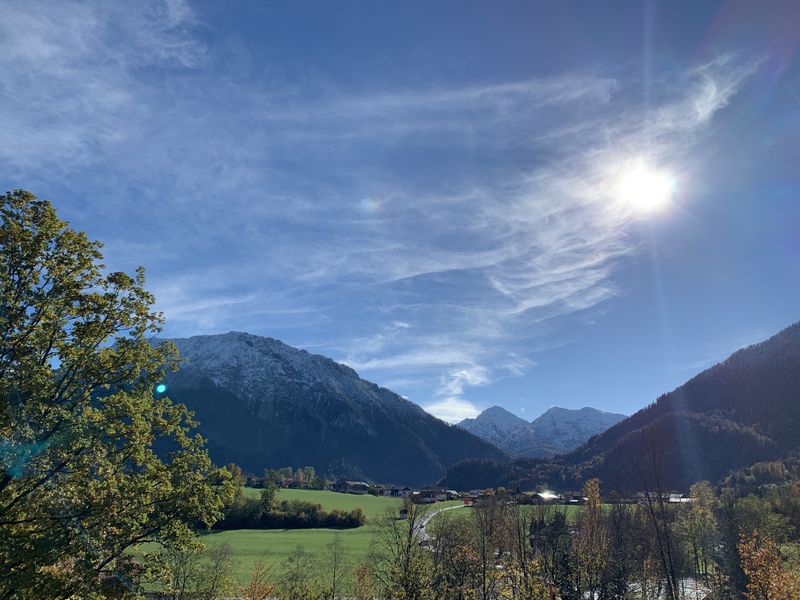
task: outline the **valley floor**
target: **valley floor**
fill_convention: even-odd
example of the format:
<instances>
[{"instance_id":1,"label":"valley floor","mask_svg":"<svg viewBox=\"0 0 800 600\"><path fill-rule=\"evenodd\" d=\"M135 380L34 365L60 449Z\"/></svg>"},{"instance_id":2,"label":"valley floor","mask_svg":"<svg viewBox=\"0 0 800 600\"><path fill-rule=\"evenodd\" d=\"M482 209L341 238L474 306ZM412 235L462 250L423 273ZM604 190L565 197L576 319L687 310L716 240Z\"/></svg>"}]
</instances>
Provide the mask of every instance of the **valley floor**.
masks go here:
<instances>
[{"instance_id":1,"label":"valley floor","mask_svg":"<svg viewBox=\"0 0 800 600\"><path fill-rule=\"evenodd\" d=\"M246 582L253 567L259 560L263 560L273 568L278 569L287 556L300 545L309 554L314 557L314 563L325 565L329 545L338 534L344 549L345 560L351 569L366 560L375 532L375 522L386 515L387 510L398 512L402 501L396 498L347 494L329 491L286 489L280 489L276 496L278 500L290 500L295 499L318 503L327 511L335 509L348 510L361 507L367 518L367 523L361 527L350 529L294 529L270 530L246 529L200 533L200 540L210 548L226 544L230 545L236 562L235 577L242 583ZM436 508L461 505L461 501L437 502ZM262 491L257 488L245 488L245 495L257 497Z\"/></svg>"},{"instance_id":2,"label":"valley floor","mask_svg":"<svg viewBox=\"0 0 800 600\"><path fill-rule=\"evenodd\" d=\"M326 511L337 509L348 511L361 507L367 518L367 523L361 527L349 529L246 529L206 532L199 534L200 540L210 548L229 544L236 564L234 574L237 580L243 583L247 581L255 564L262 560L277 571L291 552L300 546L313 558L313 562L324 569L329 553L328 547L337 535L341 538L346 564L351 569L366 561L376 530L376 522L390 511L395 515L401 506L401 500L396 498L349 494L317 490L280 489L275 497L279 500L301 500L321 504ZM471 517L471 511L444 511L434 516L433 521L442 518L464 519ZM566 511L569 522L574 522L583 507L577 506L554 506L553 509ZM456 500L436 503L431 510L461 506L463 502ZM262 490L258 488L243 488L247 496L258 497ZM155 551L157 549L148 547L141 550Z\"/></svg>"},{"instance_id":3,"label":"valley floor","mask_svg":"<svg viewBox=\"0 0 800 600\"><path fill-rule=\"evenodd\" d=\"M276 570L281 564L298 545L302 545L306 552L313 556L316 564L325 564L327 548L337 534L341 536L346 562L351 568L365 561L374 532L374 528L368 524L359 528L343 530L329 529L265 530L247 529L215 532L201 535L201 541L210 548L224 544L230 544L236 564L234 575L239 582L246 583L253 566L262 559Z\"/></svg>"}]
</instances>

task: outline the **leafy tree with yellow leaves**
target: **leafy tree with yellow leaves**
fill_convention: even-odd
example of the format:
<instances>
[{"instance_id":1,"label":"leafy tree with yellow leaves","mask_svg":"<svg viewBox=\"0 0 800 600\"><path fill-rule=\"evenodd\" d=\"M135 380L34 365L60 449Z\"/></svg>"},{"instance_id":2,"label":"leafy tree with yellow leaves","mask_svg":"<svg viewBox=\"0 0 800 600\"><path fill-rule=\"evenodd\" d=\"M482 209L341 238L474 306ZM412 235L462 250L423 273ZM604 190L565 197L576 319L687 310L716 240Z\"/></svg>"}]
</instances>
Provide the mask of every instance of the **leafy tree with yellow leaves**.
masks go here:
<instances>
[{"instance_id":1,"label":"leafy tree with yellow leaves","mask_svg":"<svg viewBox=\"0 0 800 600\"><path fill-rule=\"evenodd\" d=\"M163 317L151 309L155 298L145 290L142 268L133 275L105 270L99 244L58 218L52 205L23 190L0 195L0 598L123 597L135 589L136 579L149 565L132 559L127 550L145 541L178 546L190 540L192 526L217 520L227 486L211 486L212 475L224 482L226 474L215 472L199 436L190 435L190 413L154 390L166 372L177 367L177 353L171 344L153 345L149 341L160 329ZM165 454L155 453L158 442Z\"/></svg>"},{"instance_id":2,"label":"leafy tree with yellow leaves","mask_svg":"<svg viewBox=\"0 0 800 600\"><path fill-rule=\"evenodd\" d=\"M716 541L717 522L714 513L715 506L717 501L713 490L709 482L701 481L693 484L690 489L690 496L692 501L688 509L681 513L677 521L677 527L688 543L694 570L695 577L703 577L708 584L713 558L713 552Z\"/></svg>"},{"instance_id":3,"label":"leafy tree with yellow leaves","mask_svg":"<svg viewBox=\"0 0 800 600\"><path fill-rule=\"evenodd\" d=\"M576 549L579 577L579 588L588 592L591 598L595 596L603 582L609 554L608 532L602 515L600 489L600 481L596 479L590 479L584 485L583 493L586 498L586 505L578 521L578 534L576 540Z\"/></svg>"},{"instance_id":4,"label":"leafy tree with yellow leaves","mask_svg":"<svg viewBox=\"0 0 800 600\"><path fill-rule=\"evenodd\" d=\"M432 600L434 595L432 587L432 567L431 552L420 545L419 538L423 525L426 512L422 506L407 501L404 506L407 511L407 519L399 520L395 511L389 508L377 524L377 529L372 551L375 566L373 573L375 584L383 596L397 600Z\"/></svg>"},{"instance_id":5,"label":"leafy tree with yellow leaves","mask_svg":"<svg viewBox=\"0 0 800 600\"><path fill-rule=\"evenodd\" d=\"M800 597L800 575L796 572L785 570L777 547L772 539L756 531L748 536L743 535L738 546L744 572L748 580L745 594L748 600L795 600Z\"/></svg>"}]
</instances>

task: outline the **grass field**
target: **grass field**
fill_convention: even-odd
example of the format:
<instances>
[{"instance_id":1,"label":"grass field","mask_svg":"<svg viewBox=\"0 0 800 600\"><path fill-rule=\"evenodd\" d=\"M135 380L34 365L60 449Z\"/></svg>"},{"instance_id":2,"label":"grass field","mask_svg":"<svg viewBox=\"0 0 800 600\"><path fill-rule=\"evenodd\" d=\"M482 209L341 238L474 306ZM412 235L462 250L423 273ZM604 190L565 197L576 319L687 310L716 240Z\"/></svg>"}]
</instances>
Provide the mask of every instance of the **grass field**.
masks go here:
<instances>
[{"instance_id":1,"label":"grass field","mask_svg":"<svg viewBox=\"0 0 800 600\"><path fill-rule=\"evenodd\" d=\"M576 505L549 505L545 510L565 512L568 523L573 524L577 521L578 517L585 507ZM435 516L432 520L433 523L438 519L444 518L465 519L471 517L471 511L449 511L440 515ZM533 505L519 505L518 510L534 510L541 507ZM610 510L612 504L602 504L602 510Z\"/></svg>"},{"instance_id":2,"label":"grass field","mask_svg":"<svg viewBox=\"0 0 800 600\"><path fill-rule=\"evenodd\" d=\"M295 499L321 504L326 511L337 509L349 511L355 508L361 508L369 521L383 515L387 508L399 509L401 502L399 498L378 497L367 494L359 495L317 490L279 489L276 495L276 500L291 500ZM261 494L261 488L244 488L246 496L257 497Z\"/></svg>"},{"instance_id":3,"label":"grass field","mask_svg":"<svg viewBox=\"0 0 800 600\"><path fill-rule=\"evenodd\" d=\"M233 556L237 563L235 573L236 578L241 582L246 582L254 564L262 559L271 566L278 567L286 558L290 552L300 545L310 554L316 557L318 561L323 561L326 553L326 548L337 534L341 536L346 562L353 566L365 560L374 534L374 526L367 525L354 529L341 530L323 529L287 530L238 530L217 532L201 535L201 541L209 547L229 544L233 551Z\"/></svg>"},{"instance_id":4,"label":"grass field","mask_svg":"<svg viewBox=\"0 0 800 600\"><path fill-rule=\"evenodd\" d=\"M254 530L250 529L202 533L199 539L209 547L230 544L237 564L235 575L242 582L246 581L254 564L261 559L277 568L298 545L302 545L305 551L323 561L329 544L338 533L342 541L346 560L351 565L356 565L366 558L375 533L375 522L385 514L386 509L400 510L401 500L394 498L346 494L328 491L282 489L276 494L279 500L297 499L319 503L325 510L362 508L367 518L366 525L353 529L342 529ZM260 494L261 489L245 488L245 494L255 496ZM435 507L440 507L460 504L460 500L438 503Z\"/></svg>"},{"instance_id":5,"label":"grass field","mask_svg":"<svg viewBox=\"0 0 800 600\"><path fill-rule=\"evenodd\" d=\"M389 510L398 511L402 500L395 498L347 494L328 491L282 489L277 492L277 499L282 500L296 499L318 503L326 510L340 509L348 511L360 507L367 518L367 523L362 527L351 529L319 529L263 530L248 529L200 533L200 540L210 548L227 544L231 546L236 564L235 575L240 582L246 582L255 563L262 559L276 569L299 544L320 563L324 564L327 548L337 534L342 541L346 560L350 565L355 566L366 559L376 531L376 522ZM471 517L471 510L456 510L437 515L434 519L444 518L465 519ZM565 510L570 522L574 522L582 507L576 506L554 506L552 510ZM255 488L244 488L245 495L258 497L262 490ZM460 505L462 501L438 502L433 508Z\"/></svg>"}]
</instances>

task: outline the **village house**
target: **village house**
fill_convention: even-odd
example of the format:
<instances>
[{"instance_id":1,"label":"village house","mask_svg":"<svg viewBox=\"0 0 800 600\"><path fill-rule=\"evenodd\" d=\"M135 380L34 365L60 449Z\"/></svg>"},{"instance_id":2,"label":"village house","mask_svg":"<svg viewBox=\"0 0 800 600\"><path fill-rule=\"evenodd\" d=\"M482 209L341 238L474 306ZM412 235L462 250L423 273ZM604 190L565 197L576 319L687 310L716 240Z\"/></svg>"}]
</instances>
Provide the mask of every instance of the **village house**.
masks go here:
<instances>
[{"instance_id":1,"label":"village house","mask_svg":"<svg viewBox=\"0 0 800 600\"><path fill-rule=\"evenodd\" d=\"M413 493L411 497L413 502L419 504L432 504L438 501L442 491L436 490L421 490L421 491Z\"/></svg>"},{"instance_id":2,"label":"village house","mask_svg":"<svg viewBox=\"0 0 800 600\"><path fill-rule=\"evenodd\" d=\"M663 493L660 498L667 503L672 504L692 503L692 498L684 495L684 494L672 492L673 493ZM637 492L635 500L640 503L646 503L648 498L648 494L644 492ZM649 493L649 498L651 502L657 502L660 496L654 492Z\"/></svg>"},{"instance_id":3,"label":"village house","mask_svg":"<svg viewBox=\"0 0 800 600\"><path fill-rule=\"evenodd\" d=\"M393 497L405 498L409 497L412 493L411 488L407 487L401 488L393 487L384 489L383 495Z\"/></svg>"},{"instance_id":4,"label":"village house","mask_svg":"<svg viewBox=\"0 0 800 600\"><path fill-rule=\"evenodd\" d=\"M560 502L562 497L550 490L543 490L533 494L531 500L533 504L538 504L542 505L547 504L554 504Z\"/></svg>"},{"instance_id":5,"label":"village house","mask_svg":"<svg viewBox=\"0 0 800 600\"><path fill-rule=\"evenodd\" d=\"M534 494L531 492L518 492L513 494L513 497L516 503L520 505L529 505L534 504Z\"/></svg>"},{"instance_id":6,"label":"village house","mask_svg":"<svg viewBox=\"0 0 800 600\"><path fill-rule=\"evenodd\" d=\"M576 491L569 491L564 494L564 499L565 503L570 504L577 505L581 505L585 503L586 499L582 491L578 490Z\"/></svg>"},{"instance_id":7,"label":"village house","mask_svg":"<svg viewBox=\"0 0 800 600\"><path fill-rule=\"evenodd\" d=\"M371 488L366 482L360 481L354 481L340 480L333 484L330 489L333 491L344 493L359 494L367 494Z\"/></svg>"}]
</instances>

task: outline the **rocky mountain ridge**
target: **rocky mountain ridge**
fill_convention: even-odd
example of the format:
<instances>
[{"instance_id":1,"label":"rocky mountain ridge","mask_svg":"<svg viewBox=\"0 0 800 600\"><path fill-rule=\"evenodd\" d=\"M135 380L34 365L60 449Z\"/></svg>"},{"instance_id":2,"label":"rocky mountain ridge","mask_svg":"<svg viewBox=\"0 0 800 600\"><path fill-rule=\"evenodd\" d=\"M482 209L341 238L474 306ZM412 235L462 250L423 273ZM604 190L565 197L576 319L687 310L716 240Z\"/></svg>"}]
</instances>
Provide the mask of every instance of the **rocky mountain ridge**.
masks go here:
<instances>
[{"instance_id":1,"label":"rocky mountain ridge","mask_svg":"<svg viewBox=\"0 0 800 600\"><path fill-rule=\"evenodd\" d=\"M544 457L557 455L573 450L593 436L599 434L626 417L625 415L607 412L590 407L585 407L578 410L552 407L531 422L525 420L498 406L494 406L485 410L476 418L463 420L459 426L492 443L514 457Z\"/></svg>"},{"instance_id":2,"label":"rocky mountain ridge","mask_svg":"<svg viewBox=\"0 0 800 600\"><path fill-rule=\"evenodd\" d=\"M207 438L211 458L219 464L236 461L246 472L260 474L266 467L309 466L333 477L356 477L380 482L418 485L435 481L453 464L463 459L478 457L506 460L507 456L492 445L460 428L448 424L430 415L417 405L384 388L360 378L355 371L326 357L295 348L274 339L238 332L169 340L177 346L184 361L180 370L166 378L168 396L195 412L201 434Z\"/></svg>"}]
</instances>

